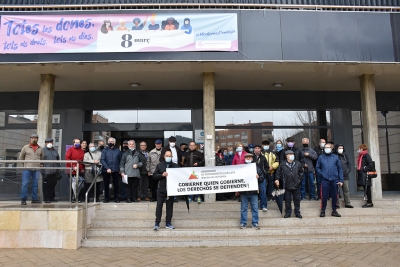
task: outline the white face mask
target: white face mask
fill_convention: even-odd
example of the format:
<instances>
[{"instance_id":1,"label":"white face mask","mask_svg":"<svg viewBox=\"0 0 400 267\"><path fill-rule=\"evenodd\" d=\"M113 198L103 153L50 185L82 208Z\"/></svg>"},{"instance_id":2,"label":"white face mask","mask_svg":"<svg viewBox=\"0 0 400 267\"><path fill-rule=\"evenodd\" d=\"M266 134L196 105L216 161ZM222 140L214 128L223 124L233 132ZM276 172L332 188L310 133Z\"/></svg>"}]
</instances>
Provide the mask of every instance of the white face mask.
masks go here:
<instances>
[{"instance_id":1,"label":"white face mask","mask_svg":"<svg viewBox=\"0 0 400 267\"><path fill-rule=\"evenodd\" d=\"M338 149L338 153L341 154L343 153L343 149Z\"/></svg>"},{"instance_id":2,"label":"white face mask","mask_svg":"<svg viewBox=\"0 0 400 267\"><path fill-rule=\"evenodd\" d=\"M293 161L295 158L295 156L293 155L289 155L289 160Z\"/></svg>"},{"instance_id":3,"label":"white face mask","mask_svg":"<svg viewBox=\"0 0 400 267\"><path fill-rule=\"evenodd\" d=\"M243 147L242 149L242 147L238 147L237 146L236 151L241 152L242 152Z\"/></svg>"},{"instance_id":4,"label":"white face mask","mask_svg":"<svg viewBox=\"0 0 400 267\"><path fill-rule=\"evenodd\" d=\"M325 148L324 150L326 154L330 154L332 151L332 149L330 148Z\"/></svg>"},{"instance_id":5,"label":"white face mask","mask_svg":"<svg viewBox=\"0 0 400 267\"><path fill-rule=\"evenodd\" d=\"M250 159L245 159L245 162L248 164L252 162L252 160Z\"/></svg>"},{"instance_id":6,"label":"white face mask","mask_svg":"<svg viewBox=\"0 0 400 267\"><path fill-rule=\"evenodd\" d=\"M46 147L50 149L53 148L53 144L51 143L49 143L45 146L48 146Z\"/></svg>"},{"instance_id":7,"label":"white face mask","mask_svg":"<svg viewBox=\"0 0 400 267\"><path fill-rule=\"evenodd\" d=\"M359 148L357 151L358 154L362 152L361 148L360 150Z\"/></svg>"},{"instance_id":8,"label":"white face mask","mask_svg":"<svg viewBox=\"0 0 400 267\"><path fill-rule=\"evenodd\" d=\"M170 143L170 147L174 148L175 147L175 143Z\"/></svg>"},{"instance_id":9,"label":"white face mask","mask_svg":"<svg viewBox=\"0 0 400 267\"><path fill-rule=\"evenodd\" d=\"M320 146L321 148L325 148L324 147L326 143L321 143Z\"/></svg>"}]
</instances>

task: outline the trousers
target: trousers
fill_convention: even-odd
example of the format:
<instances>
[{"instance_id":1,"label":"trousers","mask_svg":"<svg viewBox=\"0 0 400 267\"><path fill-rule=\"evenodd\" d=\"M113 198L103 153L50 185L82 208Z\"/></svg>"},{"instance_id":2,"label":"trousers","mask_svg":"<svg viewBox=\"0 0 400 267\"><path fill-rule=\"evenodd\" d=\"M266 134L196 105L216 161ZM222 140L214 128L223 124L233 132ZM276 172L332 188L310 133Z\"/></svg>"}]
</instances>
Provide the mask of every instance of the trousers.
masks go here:
<instances>
[{"instance_id":1,"label":"trousers","mask_svg":"<svg viewBox=\"0 0 400 267\"><path fill-rule=\"evenodd\" d=\"M338 181L336 180L331 180L333 181L327 180L323 180L321 184L322 189L321 192L322 196L321 205L321 210L324 211L325 211L327 204L328 197L331 196L332 202L332 211L336 211L337 200L338 194L338 184L337 186Z\"/></svg>"},{"instance_id":2,"label":"trousers","mask_svg":"<svg viewBox=\"0 0 400 267\"><path fill-rule=\"evenodd\" d=\"M160 223L162 215L162 210L164 202L164 200L167 196L167 193L165 193L157 191L157 199L156 214L156 218L155 222L158 223ZM173 198L172 196L168 198L166 202L166 222L169 223L171 222L173 214L173 212L174 196Z\"/></svg>"}]
</instances>

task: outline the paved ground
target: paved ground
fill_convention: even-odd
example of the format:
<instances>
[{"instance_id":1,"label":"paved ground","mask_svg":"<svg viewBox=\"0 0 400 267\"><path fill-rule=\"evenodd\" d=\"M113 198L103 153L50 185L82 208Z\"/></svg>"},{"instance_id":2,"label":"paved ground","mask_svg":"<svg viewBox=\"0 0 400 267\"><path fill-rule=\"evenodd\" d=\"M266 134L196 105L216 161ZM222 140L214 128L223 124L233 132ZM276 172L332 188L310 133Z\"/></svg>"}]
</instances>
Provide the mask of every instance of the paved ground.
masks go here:
<instances>
[{"instance_id":1,"label":"paved ground","mask_svg":"<svg viewBox=\"0 0 400 267\"><path fill-rule=\"evenodd\" d=\"M139 266L224 266L279 266L357 266L361 267L370 266L400 266L400 243L390 243L388 244L343 244L321 245L291 246L263 247L231 247L209 248L138 248L82 248L78 250L44 249L0 249L0 266L21 266L25 267L34 266Z\"/></svg>"}]
</instances>

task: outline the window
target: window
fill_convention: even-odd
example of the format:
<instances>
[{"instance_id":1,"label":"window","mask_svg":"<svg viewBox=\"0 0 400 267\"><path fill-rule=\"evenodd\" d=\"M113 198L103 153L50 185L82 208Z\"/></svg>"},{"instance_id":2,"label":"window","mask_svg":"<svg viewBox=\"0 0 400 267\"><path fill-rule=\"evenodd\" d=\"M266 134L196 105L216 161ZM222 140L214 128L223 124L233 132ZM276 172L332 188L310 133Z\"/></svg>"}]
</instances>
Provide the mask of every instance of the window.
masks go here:
<instances>
[{"instance_id":1,"label":"window","mask_svg":"<svg viewBox=\"0 0 400 267\"><path fill-rule=\"evenodd\" d=\"M227 138L229 139L233 138L233 135L228 135Z\"/></svg>"},{"instance_id":2,"label":"window","mask_svg":"<svg viewBox=\"0 0 400 267\"><path fill-rule=\"evenodd\" d=\"M216 140L220 139L218 138L220 137L216 136Z\"/></svg>"},{"instance_id":3,"label":"window","mask_svg":"<svg viewBox=\"0 0 400 267\"><path fill-rule=\"evenodd\" d=\"M7 119L7 123L10 124L36 124L38 120L38 115L36 114L9 114ZM53 117L53 123L60 123L60 114L54 114Z\"/></svg>"},{"instance_id":4,"label":"window","mask_svg":"<svg viewBox=\"0 0 400 267\"><path fill-rule=\"evenodd\" d=\"M242 132L241 136L242 135L243 136L247 136L248 134L248 132Z\"/></svg>"},{"instance_id":5,"label":"window","mask_svg":"<svg viewBox=\"0 0 400 267\"><path fill-rule=\"evenodd\" d=\"M236 134L235 133L234 138L240 138L241 137L240 134Z\"/></svg>"},{"instance_id":6,"label":"window","mask_svg":"<svg viewBox=\"0 0 400 267\"><path fill-rule=\"evenodd\" d=\"M219 144L222 146L226 146L228 144L224 143Z\"/></svg>"},{"instance_id":7,"label":"window","mask_svg":"<svg viewBox=\"0 0 400 267\"><path fill-rule=\"evenodd\" d=\"M226 139L226 136L221 136L220 139Z\"/></svg>"},{"instance_id":8,"label":"window","mask_svg":"<svg viewBox=\"0 0 400 267\"><path fill-rule=\"evenodd\" d=\"M234 144L232 142L228 142L227 144L228 146L232 146Z\"/></svg>"}]
</instances>

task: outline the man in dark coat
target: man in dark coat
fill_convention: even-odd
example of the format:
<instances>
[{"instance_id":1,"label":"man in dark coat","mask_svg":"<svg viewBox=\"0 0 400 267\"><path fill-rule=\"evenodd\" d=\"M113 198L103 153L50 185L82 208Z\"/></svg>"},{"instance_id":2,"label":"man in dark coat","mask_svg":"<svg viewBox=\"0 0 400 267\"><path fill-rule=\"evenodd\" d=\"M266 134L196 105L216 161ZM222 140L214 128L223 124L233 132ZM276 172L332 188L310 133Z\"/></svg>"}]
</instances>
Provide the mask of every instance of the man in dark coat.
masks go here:
<instances>
[{"instance_id":1,"label":"man in dark coat","mask_svg":"<svg viewBox=\"0 0 400 267\"><path fill-rule=\"evenodd\" d=\"M304 157L300 150L301 149L296 148L295 145L294 139L293 137L289 137L286 141L287 141L287 145L282 151L280 155L280 162L281 162L285 161L286 157L286 151L291 150L293 153L296 161L299 161L303 167L305 163L304 161Z\"/></svg>"},{"instance_id":2,"label":"man in dark coat","mask_svg":"<svg viewBox=\"0 0 400 267\"><path fill-rule=\"evenodd\" d=\"M267 181L269 177L268 171L269 169L269 164L267 160L261 152L261 146L259 145L255 145L254 148L254 152L252 162L256 163L257 167L263 172L264 181L260 183L259 182L260 209L262 209L265 213L267 210L267 191L266 193L267 185Z\"/></svg>"},{"instance_id":3,"label":"man in dark coat","mask_svg":"<svg viewBox=\"0 0 400 267\"><path fill-rule=\"evenodd\" d=\"M351 165L348 157L345 153L344 145L338 143L336 151L342 165L344 181L343 186L343 190L345 203L345 207L348 208L353 208L350 201L349 194L349 185L348 187L349 179L349 174L351 171Z\"/></svg>"},{"instance_id":4,"label":"man in dark coat","mask_svg":"<svg viewBox=\"0 0 400 267\"><path fill-rule=\"evenodd\" d=\"M166 205L166 229L174 229L174 227L171 223L172 218L173 214L173 210L174 198L172 197L167 197L167 179L168 175L167 168L179 168L179 165L173 162L172 161L172 151L166 151L164 155L164 161L160 162L157 166L155 171L153 174L153 178L159 181L157 192L156 218L155 223L154 230L159 230L162 213L163 204L165 198L167 198Z\"/></svg>"},{"instance_id":5,"label":"man in dark coat","mask_svg":"<svg viewBox=\"0 0 400 267\"><path fill-rule=\"evenodd\" d=\"M179 147L176 146L176 137L172 136L170 137L169 138L169 144L162 148L162 149L160 157L160 162L163 162L164 160L164 156L166 151L171 151L172 155L172 162L179 165L180 166L182 166L182 152Z\"/></svg>"},{"instance_id":6,"label":"man in dark coat","mask_svg":"<svg viewBox=\"0 0 400 267\"><path fill-rule=\"evenodd\" d=\"M320 174L316 173L316 179L317 191L317 195L316 199L317 201L321 199L321 187L322 177ZM314 150L317 154L318 157L322 155L323 154L323 150L326 143L326 140L324 139L320 139L319 144L319 146L315 147ZM317 159L316 161L315 159L314 166L316 166Z\"/></svg>"},{"instance_id":7,"label":"man in dark coat","mask_svg":"<svg viewBox=\"0 0 400 267\"><path fill-rule=\"evenodd\" d=\"M286 160L282 161L275 173L275 184L279 187L285 190L285 200L286 212L284 218L290 218L292 211L291 203L293 195L293 199L295 210L294 212L296 217L301 219L302 217L300 210L301 194L300 190L301 184L303 177L303 169L302 165L299 161L295 160L294 152L290 150L285 150Z\"/></svg>"},{"instance_id":8,"label":"man in dark coat","mask_svg":"<svg viewBox=\"0 0 400 267\"><path fill-rule=\"evenodd\" d=\"M45 203L58 202L55 198L55 188L57 184L59 177L61 177L60 170L56 169L46 169L42 170L43 182L43 191L44 199ZM45 141L46 148L44 148L44 160L60 160L58 152L54 149L53 144L53 139L48 137ZM43 167L60 167L60 163L42 163Z\"/></svg>"}]
</instances>

